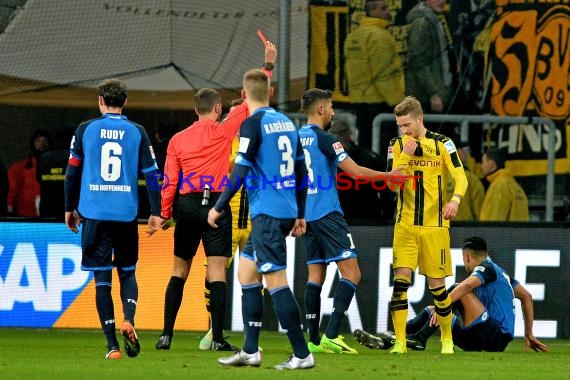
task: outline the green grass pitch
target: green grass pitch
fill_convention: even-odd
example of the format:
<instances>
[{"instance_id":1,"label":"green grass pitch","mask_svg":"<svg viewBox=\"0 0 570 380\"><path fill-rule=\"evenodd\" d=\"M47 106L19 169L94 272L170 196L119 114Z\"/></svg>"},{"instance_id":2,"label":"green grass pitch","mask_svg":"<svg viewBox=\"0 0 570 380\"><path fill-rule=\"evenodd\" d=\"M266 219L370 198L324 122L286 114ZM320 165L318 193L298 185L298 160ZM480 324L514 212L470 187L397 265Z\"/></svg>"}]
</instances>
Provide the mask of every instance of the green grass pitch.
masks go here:
<instances>
[{"instance_id":1,"label":"green grass pitch","mask_svg":"<svg viewBox=\"0 0 570 380\"><path fill-rule=\"evenodd\" d=\"M510 379L570 379L570 340L544 340L550 349L549 353L523 352L523 339L515 339L504 353L467 353L457 349L454 356L443 356L439 354L439 341L432 337L425 352L409 351L407 355L393 357L385 350L371 350L356 343L352 336L346 336L347 343L360 351L358 355L315 354L317 366L313 369L284 372L271 368L287 358L291 351L286 335L275 332L262 332L260 344L264 348L262 366L258 368L224 368L218 365L216 359L227 354L209 351L200 351L197 346L203 333L191 332L176 332L171 351L156 351L154 345L160 333L153 331L138 331L142 349L138 358L129 358L124 354L122 359L113 361L104 359L106 351L104 338L100 330L22 329L12 329L2 328L0 332L0 378L5 379L166 379L243 379L254 380L287 378L294 379L440 379ZM240 346L243 338L240 333L229 333L231 343Z\"/></svg>"}]
</instances>

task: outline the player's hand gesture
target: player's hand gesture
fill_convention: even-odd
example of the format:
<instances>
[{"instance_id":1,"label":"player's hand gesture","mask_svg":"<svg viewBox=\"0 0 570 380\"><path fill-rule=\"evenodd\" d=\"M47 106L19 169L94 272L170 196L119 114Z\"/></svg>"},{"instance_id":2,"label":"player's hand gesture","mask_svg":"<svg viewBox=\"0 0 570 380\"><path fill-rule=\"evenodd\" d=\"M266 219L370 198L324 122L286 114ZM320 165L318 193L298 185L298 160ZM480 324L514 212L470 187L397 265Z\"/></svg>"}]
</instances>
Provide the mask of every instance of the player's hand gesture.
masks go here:
<instances>
[{"instance_id":1,"label":"player's hand gesture","mask_svg":"<svg viewBox=\"0 0 570 380\"><path fill-rule=\"evenodd\" d=\"M398 188L402 189L405 182L414 177L411 175L406 173L405 168L401 167L394 167L391 172L386 173L386 176L392 186L391 185L391 189L394 189L396 185Z\"/></svg>"},{"instance_id":2,"label":"player's hand gesture","mask_svg":"<svg viewBox=\"0 0 570 380\"><path fill-rule=\"evenodd\" d=\"M175 224L172 218L163 218L161 215L161 226L162 230L166 230L168 229Z\"/></svg>"},{"instance_id":3,"label":"player's hand gesture","mask_svg":"<svg viewBox=\"0 0 570 380\"><path fill-rule=\"evenodd\" d=\"M258 30L257 33L258 35L265 47L264 60L265 63L269 62L270 63L274 64L277 56L277 50L275 44L272 43L266 39L262 32Z\"/></svg>"},{"instance_id":4,"label":"player's hand gesture","mask_svg":"<svg viewBox=\"0 0 570 380\"><path fill-rule=\"evenodd\" d=\"M80 218L77 212L75 210L71 212L65 212L65 223L68 229L74 233L78 233L78 227L80 226L81 222Z\"/></svg>"},{"instance_id":5,"label":"player's hand gesture","mask_svg":"<svg viewBox=\"0 0 570 380\"><path fill-rule=\"evenodd\" d=\"M456 216L458 210L459 204L454 200L450 200L452 201L448 202L442 211L442 215L444 219L448 220Z\"/></svg>"},{"instance_id":6,"label":"player's hand gesture","mask_svg":"<svg viewBox=\"0 0 570 380\"><path fill-rule=\"evenodd\" d=\"M215 228L219 227L218 226L216 223L216 222L219 218L221 215L223 211L222 212L218 212L213 206L209 211L207 220L209 225Z\"/></svg>"},{"instance_id":7,"label":"player's hand gesture","mask_svg":"<svg viewBox=\"0 0 570 380\"><path fill-rule=\"evenodd\" d=\"M265 62L269 62L274 64L277 56L277 50L276 45L269 41L268 40L265 46L265 51L264 56Z\"/></svg>"},{"instance_id":8,"label":"player's hand gesture","mask_svg":"<svg viewBox=\"0 0 570 380\"><path fill-rule=\"evenodd\" d=\"M437 318L437 314L435 312L435 307L432 305L428 306L428 307L430 311L431 315L430 314L429 325L431 327L435 327L439 326L439 322Z\"/></svg>"},{"instance_id":9,"label":"player's hand gesture","mask_svg":"<svg viewBox=\"0 0 570 380\"><path fill-rule=\"evenodd\" d=\"M164 223L165 219L164 219L159 216L153 216L151 215L148 220L148 225L147 236L151 237L155 233L161 228L163 228Z\"/></svg>"},{"instance_id":10,"label":"player's hand gesture","mask_svg":"<svg viewBox=\"0 0 570 380\"><path fill-rule=\"evenodd\" d=\"M414 155L415 152L419 142L415 140L412 138L411 138L404 142L403 152L409 155Z\"/></svg>"},{"instance_id":11,"label":"player's hand gesture","mask_svg":"<svg viewBox=\"0 0 570 380\"><path fill-rule=\"evenodd\" d=\"M296 220L291 232L291 235L295 237L300 237L304 235L306 231L306 223L305 219L296 219Z\"/></svg>"},{"instance_id":12,"label":"player's hand gesture","mask_svg":"<svg viewBox=\"0 0 570 380\"><path fill-rule=\"evenodd\" d=\"M527 334L524 339L525 347L524 352L528 352L529 348L535 351L536 352L549 352L548 346L547 346L541 342L536 338L535 338L533 334Z\"/></svg>"}]
</instances>

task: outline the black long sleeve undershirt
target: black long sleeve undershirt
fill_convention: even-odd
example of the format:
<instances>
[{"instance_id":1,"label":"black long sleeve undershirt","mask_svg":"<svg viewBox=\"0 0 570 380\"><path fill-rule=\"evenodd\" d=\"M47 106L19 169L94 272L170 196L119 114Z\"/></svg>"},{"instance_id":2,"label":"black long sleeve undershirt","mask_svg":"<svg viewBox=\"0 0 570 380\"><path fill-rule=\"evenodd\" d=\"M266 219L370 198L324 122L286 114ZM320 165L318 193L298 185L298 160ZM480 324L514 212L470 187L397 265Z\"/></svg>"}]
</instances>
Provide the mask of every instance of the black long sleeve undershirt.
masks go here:
<instances>
[{"instance_id":1,"label":"black long sleeve undershirt","mask_svg":"<svg viewBox=\"0 0 570 380\"><path fill-rule=\"evenodd\" d=\"M296 192L296 198L298 210L298 219L304 219L306 206L306 202L308 187L301 184L308 183L305 181L308 175L308 171L306 165L305 160L297 160L295 163Z\"/></svg>"},{"instance_id":2,"label":"black long sleeve undershirt","mask_svg":"<svg viewBox=\"0 0 570 380\"><path fill-rule=\"evenodd\" d=\"M68 164L65 175L64 188L64 201L65 199L64 207L66 212L70 212L75 210L78 205L82 172L81 167Z\"/></svg>"},{"instance_id":3,"label":"black long sleeve undershirt","mask_svg":"<svg viewBox=\"0 0 570 380\"><path fill-rule=\"evenodd\" d=\"M147 185L147 190L149 198L151 209L151 216L161 216L161 199L160 190L161 188L157 181L159 178L159 174L158 170L153 170L144 174Z\"/></svg>"}]
</instances>

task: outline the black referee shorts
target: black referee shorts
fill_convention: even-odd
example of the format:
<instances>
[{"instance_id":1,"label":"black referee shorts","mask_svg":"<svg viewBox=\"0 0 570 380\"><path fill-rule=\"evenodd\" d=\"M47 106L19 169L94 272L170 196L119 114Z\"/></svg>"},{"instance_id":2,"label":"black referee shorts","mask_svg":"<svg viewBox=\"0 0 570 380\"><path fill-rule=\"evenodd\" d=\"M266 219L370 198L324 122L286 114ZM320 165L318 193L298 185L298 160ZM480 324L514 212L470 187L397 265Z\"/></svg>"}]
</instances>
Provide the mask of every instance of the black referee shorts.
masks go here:
<instances>
[{"instance_id":1,"label":"black referee shorts","mask_svg":"<svg viewBox=\"0 0 570 380\"><path fill-rule=\"evenodd\" d=\"M203 244L206 256L215 256L232 257L232 220L231 209L229 205L224 208L222 214L217 222L218 228L211 227L207 222L208 213L219 197L221 193L211 193L209 200L208 205L202 205L203 195L200 191L195 193L183 194L179 196L177 203L177 216L174 234L174 255L184 260L188 260L194 257L201 240Z\"/></svg>"}]
</instances>

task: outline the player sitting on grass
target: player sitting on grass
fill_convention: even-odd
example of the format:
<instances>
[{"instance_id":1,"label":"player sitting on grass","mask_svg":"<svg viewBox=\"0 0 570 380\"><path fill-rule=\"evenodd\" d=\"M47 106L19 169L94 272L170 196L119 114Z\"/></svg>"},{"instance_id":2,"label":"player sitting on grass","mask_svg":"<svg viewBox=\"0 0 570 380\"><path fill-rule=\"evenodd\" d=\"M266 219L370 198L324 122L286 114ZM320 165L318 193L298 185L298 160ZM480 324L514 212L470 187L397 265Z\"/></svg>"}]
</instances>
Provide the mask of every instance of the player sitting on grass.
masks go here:
<instances>
[{"instance_id":1,"label":"player sitting on grass","mask_svg":"<svg viewBox=\"0 0 570 380\"><path fill-rule=\"evenodd\" d=\"M525 326L525 352L530 348L536 351L548 352L548 347L535 337L532 330L534 317L532 296L519 282L509 277L506 272L489 258L486 241L479 237L470 237L463 241L463 259L466 270L471 273L468 278L452 287L450 294L456 314L453 318L452 332L455 345L466 351L480 351L503 352L514 337L514 296L521 301ZM414 318L407 322L406 329L409 333L407 337L407 347L416 350L424 350L428 339L438 328L437 321L433 314L433 305L425 308ZM395 337L389 332L376 336L361 330L355 330L354 335L359 343L373 349L388 349L394 345Z\"/></svg>"}]
</instances>

